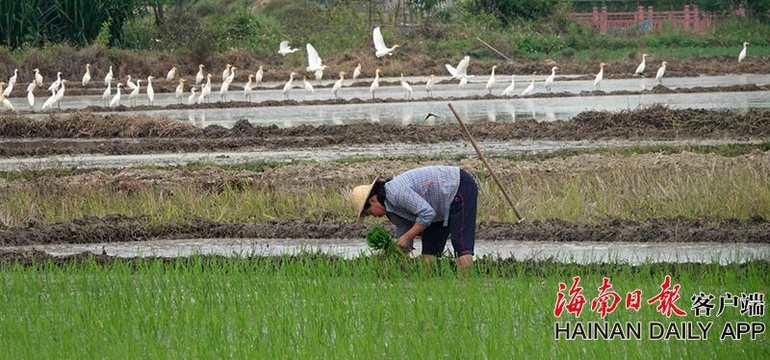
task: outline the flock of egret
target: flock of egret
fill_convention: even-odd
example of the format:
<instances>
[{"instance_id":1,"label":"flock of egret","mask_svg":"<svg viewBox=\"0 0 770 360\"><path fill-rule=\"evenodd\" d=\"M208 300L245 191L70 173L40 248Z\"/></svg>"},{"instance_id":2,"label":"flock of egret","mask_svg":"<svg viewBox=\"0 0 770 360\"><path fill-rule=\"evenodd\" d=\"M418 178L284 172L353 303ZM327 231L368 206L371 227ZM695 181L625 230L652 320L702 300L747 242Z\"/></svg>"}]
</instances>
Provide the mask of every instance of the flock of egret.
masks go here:
<instances>
[{"instance_id":1,"label":"flock of egret","mask_svg":"<svg viewBox=\"0 0 770 360\"><path fill-rule=\"evenodd\" d=\"M130 106L135 106L141 91L142 79L138 79L134 82L129 74L124 82L117 82L115 93L112 92L113 70L111 65L103 80L106 87L102 95L105 107L118 107L124 99L120 89L129 89L128 99ZM186 102L188 104L208 102L212 89L212 74L205 72L206 65L200 64L194 78L195 84L190 87ZM68 80L61 78L61 72L57 72L57 80L52 82L48 88L52 95L41 105L41 111L60 105ZM474 75L467 74L471 56L464 56L457 66L446 64L445 68L451 76L450 80L459 80L459 87L463 88ZM308 65L305 70L309 73L313 73L316 80L321 80L326 66L316 50L309 42L306 46ZM387 46L379 27L375 27L372 32L376 58L392 55L399 45ZM253 90L260 87L265 72L261 65L256 72L248 74L248 80L242 91L243 98L251 103ZM230 86L235 76L237 67L227 64L221 76L222 83L219 88L220 101L226 101ZM18 74L17 68L7 82L0 82L0 103L4 108L14 110L7 98L15 85ZM175 97L179 105L184 102L186 79L178 74L178 69L175 65L168 72L165 81L175 81L176 77L180 76L175 92ZM34 89L43 86L43 78L38 69L34 69L34 80L27 86L27 97L30 109L34 109L35 103ZM346 71L340 71L331 91L335 99L340 99L338 93L344 85ZM288 80L284 85L282 91L285 98L289 99L290 93L295 87L294 83L297 72L291 72ZM144 91L151 106L154 101L153 76L147 76ZM399 82L404 91L404 99L412 99L414 91L410 83L405 80L402 72ZM377 68L369 90L373 100L379 88L381 70ZM295 53L299 49L290 47L290 41L281 41L278 53L285 56ZM551 93L558 66L552 66L550 75L544 81L544 89ZM595 77L594 86L597 90L601 89L606 63L602 62ZM486 93L491 94L496 81L495 71L498 66L492 66L491 72L485 87ZM508 98L514 95L515 83L515 75L510 75L510 83L499 95ZM634 72L637 76L645 76L648 54L642 54L641 62ZM81 85L85 88L91 81L91 65L86 63ZM431 73L425 84L425 91L432 98L435 76ZM535 91L535 73L533 73L530 84L521 92L521 96L528 96ZM668 62L662 61L656 73L655 79L660 85ZM315 92L314 86L303 76L301 87L310 92ZM737 62L743 61L746 57L748 42L744 42ZM352 81L362 76L360 62L353 71Z\"/></svg>"}]
</instances>

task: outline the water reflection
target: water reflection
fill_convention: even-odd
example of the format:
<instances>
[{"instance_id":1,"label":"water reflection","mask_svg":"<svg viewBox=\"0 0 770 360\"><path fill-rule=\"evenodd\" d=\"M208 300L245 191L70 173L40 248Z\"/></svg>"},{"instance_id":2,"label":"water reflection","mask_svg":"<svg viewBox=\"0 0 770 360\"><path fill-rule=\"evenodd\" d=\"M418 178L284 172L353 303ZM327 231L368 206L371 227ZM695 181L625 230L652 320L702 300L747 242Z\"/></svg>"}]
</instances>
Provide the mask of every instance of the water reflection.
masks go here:
<instances>
[{"instance_id":1,"label":"water reflection","mask_svg":"<svg viewBox=\"0 0 770 360\"><path fill-rule=\"evenodd\" d=\"M492 108L492 107L488 107L490 108L487 108L487 121L490 122L495 122L497 121L497 117L495 109Z\"/></svg>"},{"instance_id":2,"label":"water reflection","mask_svg":"<svg viewBox=\"0 0 770 360\"><path fill-rule=\"evenodd\" d=\"M374 106L369 109L369 122L372 123L380 123L380 111Z\"/></svg>"},{"instance_id":3,"label":"water reflection","mask_svg":"<svg viewBox=\"0 0 770 360\"><path fill-rule=\"evenodd\" d=\"M413 120L414 115L413 108L409 107L402 107L401 110L402 111L401 118L401 124L405 126L408 125L412 124L414 119Z\"/></svg>"},{"instance_id":4,"label":"water reflection","mask_svg":"<svg viewBox=\"0 0 770 360\"><path fill-rule=\"evenodd\" d=\"M466 123L493 121L498 122L515 122L517 118L544 121L567 120L584 111L597 110L617 111L632 110L655 104L665 104L673 108L721 108L730 109L744 113L753 108L770 108L770 92L733 92L729 93L663 94L559 98L531 98L452 101L453 106ZM165 116L204 126L215 124L228 128L233 126L237 120L243 119L260 126L275 125L281 127L305 125L372 123L395 124L425 124L425 117L429 112L438 115L439 119L431 119L431 124L454 122L454 116L449 109L446 102L426 102L415 101L400 103L349 104L247 108L180 110L158 110L143 113L152 116Z\"/></svg>"},{"instance_id":5,"label":"water reflection","mask_svg":"<svg viewBox=\"0 0 770 360\"><path fill-rule=\"evenodd\" d=\"M204 127L208 125L210 125L206 123L206 112L205 112L198 110L192 109L194 110L189 110L187 111L188 121L192 124L198 127Z\"/></svg>"},{"instance_id":6,"label":"water reflection","mask_svg":"<svg viewBox=\"0 0 770 360\"><path fill-rule=\"evenodd\" d=\"M699 93L695 94L648 94L554 98L527 98L480 100L457 100L451 101L464 121L468 123L489 121L500 122L514 122L517 118L544 121L567 120L584 111L594 110L618 111L635 109L655 104L662 104L675 108L733 109L744 113L753 108L770 108L770 92L759 92ZM242 119L257 125L287 127L303 125L370 123L397 124L424 124L427 113L437 114L439 119L431 119L432 123L455 122L454 118L445 101L415 101L410 102L319 105L214 109L131 111L123 113L127 115L136 114L173 118L200 126L219 125L228 128L233 126L235 122ZM101 96L82 96L62 99L62 108L83 106L101 102ZM436 90L442 96L458 96L457 84L447 84ZM655 79L623 79L624 84L640 84L651 87ZM172 94L159 94L156 103L160 105L177 102ZM726 76L733 83L740 83L752 80L757 76ZM326 89L318 89L311 94L303 90L297 95L322 99L324 95L319 93ZM13 104L19 109L26 105L26 99L12 98L12 102L24 101L24 104ZM365 92L369 89L352 88L347 90L352 94ZM403 96L400 87L393 87L390 92ZM476 90L465 88L464 95L472 94ZM41 117L45 114L38 112L30 117ZM484 84L471 84L480 86L482 91ZM273 90L263 90L267 95ZM260 96L259 101L268 100ZM580 81L567 81L571 84ZM757 77L770 77L763 75Z\"/></svg>"}]
</instances>

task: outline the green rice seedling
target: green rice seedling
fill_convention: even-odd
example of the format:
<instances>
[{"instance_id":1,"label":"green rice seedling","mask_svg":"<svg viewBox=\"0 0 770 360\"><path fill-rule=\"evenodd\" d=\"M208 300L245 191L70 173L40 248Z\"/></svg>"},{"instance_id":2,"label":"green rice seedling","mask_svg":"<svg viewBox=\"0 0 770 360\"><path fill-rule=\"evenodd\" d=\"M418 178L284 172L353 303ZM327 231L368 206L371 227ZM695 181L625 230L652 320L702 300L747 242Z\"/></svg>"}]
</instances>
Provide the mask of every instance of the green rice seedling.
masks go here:
<instances>
[{"instance_id":1,"label":"green rice seedling","mask_svg":"<svg viewBox=\"0 0 770 360\"><path fill-rule=\"evenodd\" d=\"M690 298L700 292L716 295L716 307L722 294L765 293L770 286L767 275L770 265L766 260L754 260L722 266L717 264L596 264L582 265L544 261L478 260L467 278L458 279L452 271L440 271L427 278L418 267L387 269L388 265L376 257L344 259L311 253L300 256L233 258L195 256L175 259L119 259L105 261L82 255L77 262L45 261L25 265L5 259L0 262L0 323L0 358L110 358L114 357L189 358L361 358L420 358L432 353L451 358L506 358L520 356L531 358L576 358L617 356L630 359L661 358L722 358L727 357L764 358L770 341L768 335L719 340L725 326L742 322L765 322L766 316L742 315L740 307L727 306L720 315L696 316ZM640 340L566 340L564 334L554 337L555 325L583 323L640 324L645 328ZM625 302L603 318L590 306L605 276L620 297L639 288L644 300L638 311L625 308ZM685 322L712 324L707 338L697 340L651 339L647 330L652 323L680 325ZM555 317L560 282L569 288L576 275L586 301L580 316L565 312ZM659 293L666 274L679 289L675 304L687 315L666 317L647 301Z\"/></svg>"},{"instance_id":2,"label":"green rice seedling","mask_svg":"<svg viewBox=\"0 0 770 360\"><path fill-rule=\"evenodd\" d=\"M391 235L384 227L380 226L375 226L368 231L366 235L366 239L368 246L374 250L379 250L385 253L385 254L389 254L395 251L398 251L397 246L394 239Z\"/></svg>"}]
</instances>

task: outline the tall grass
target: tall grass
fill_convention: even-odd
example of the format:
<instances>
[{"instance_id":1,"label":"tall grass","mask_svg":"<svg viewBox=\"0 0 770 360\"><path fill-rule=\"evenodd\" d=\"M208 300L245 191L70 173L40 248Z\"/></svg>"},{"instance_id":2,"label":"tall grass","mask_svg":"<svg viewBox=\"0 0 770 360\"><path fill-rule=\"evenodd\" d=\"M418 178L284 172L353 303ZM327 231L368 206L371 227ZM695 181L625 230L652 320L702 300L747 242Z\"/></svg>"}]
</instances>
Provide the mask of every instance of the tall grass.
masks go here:
<instances>
[{"instance_id":1,"label":"tall grass","mask_svg":"<svg viewBox=\"0 0 770 360\"><path fill-rule=\"evenodd\" d=\"M111 33L117 37L125 19L132 16L136 1L132 0L113 1L107 0L90 1L76 0L49 0L43 1L37 0L15 1L0 1L0 44L14 48L24 46L41 46L48 43L57 43L66 42L82 45L87 45L96 38L99 33L102 23L109 20L113 26Z\"/></svg>"},{"instance_id":2,"label":"tall grass","mask_svg":"<svg viewBox=\"0 0 770 360\"><path fill-rule=\"evenodd\" d=\"M583 266L546 263L477 263L478 270L459 280L450 269L430 275L414 264L405 268L370 257L345 261L312 257L297 258L231 259L193 257L189 259L118 261L106 267L91 261L60 266L40 263L36 266L4 265L0 270L3 281L0 285L0 358L137 358L420 358L424 357L473 358L605 358L724 358L730 356L763 358L769 345L766 333L755 340L719 341L718 332L727 322L763 320L739 314L738 308L728 308L720 317L696 318L690 308L690 296L701 291L710 294L765 292L769 285L766 262L750 262L744 266L691 265L630 267L625 265L603 266ZM644 302L639 313L620 307L603 320L614 322L648 322L714 321L707 341L650 341L646 336L640 341L557 341L553 339L554 307L559 283L580 275L583 294L588 300L580 321L601 321L589 308L603 277L610 277L614 290L623 295L638 288L646 301L657 293L666 274L681 287L676 305L688 312L688 317L668 319ZM564 314L558 321L576 321L572 314Z\"/></svg>"},{"instance_id":3,"label":"tall grass","mask_svg":"<svg viewBox=\"0 0 770 360\"><path fill-rule=\"evenodd\" d=\"M635 220L661 217L694 216L747 219L756 216L770 218L770 179L767 175L767 166L761 159L718 161L714 158L697 163L666 161L657 166L641 166L633 159L598 157L593 160L587 157L582 165L576 162L521 165L520 169L507 159L493 159L492 163L521 211L528 219L539 220L554 218L577 221L588 221L610 217ZM317 184L302 181L270 181L270 175L264 175L264 182L246 182L198 183L192 178L153 183L123 178L119 181L59 184L45 180L29 182L12 182L0 191L0 218L6 225L21 226L31 219L43 223L67 221L88 216L104 216L109 214L144 215L161 222L198 218L231 222L255 222L290 220L319 222L350 220L350 210L346 197L346 187L369 181L379 167L391 167L394 174L416 166L449 161L370 163L351 164L346 167L353 177L346 177L336 169L324 170L301 164L283 169L291 174L307 172L330 171L335 173L314 173L320 179L339 179ZM472 168L464 165L479 178L479 221L515 221L497 186L482 167ZM479 164L469 160L462 164Z\"/></svg>"}]
</instances>

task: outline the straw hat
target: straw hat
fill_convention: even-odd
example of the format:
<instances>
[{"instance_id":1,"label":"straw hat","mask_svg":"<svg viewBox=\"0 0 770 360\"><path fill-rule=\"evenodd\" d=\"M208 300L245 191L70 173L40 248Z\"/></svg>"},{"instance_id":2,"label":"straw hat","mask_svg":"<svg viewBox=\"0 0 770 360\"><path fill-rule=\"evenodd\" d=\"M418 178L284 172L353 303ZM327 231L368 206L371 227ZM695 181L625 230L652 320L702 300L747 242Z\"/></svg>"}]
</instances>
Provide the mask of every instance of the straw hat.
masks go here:
<instances>
[{"instance_id":1,"label":"straw hat","mask_svg":"<svg viewBox=\"0 0 770 360\"><path fill-rule=\"evenodd\" d=\"M357 220L360 220L365 204L370 197L372 189L374 185L378 178L375 178L370 185L361 185L356 187L350 192L349 199L351 206L355 212Z\"/></svg>"}]
</instances>

